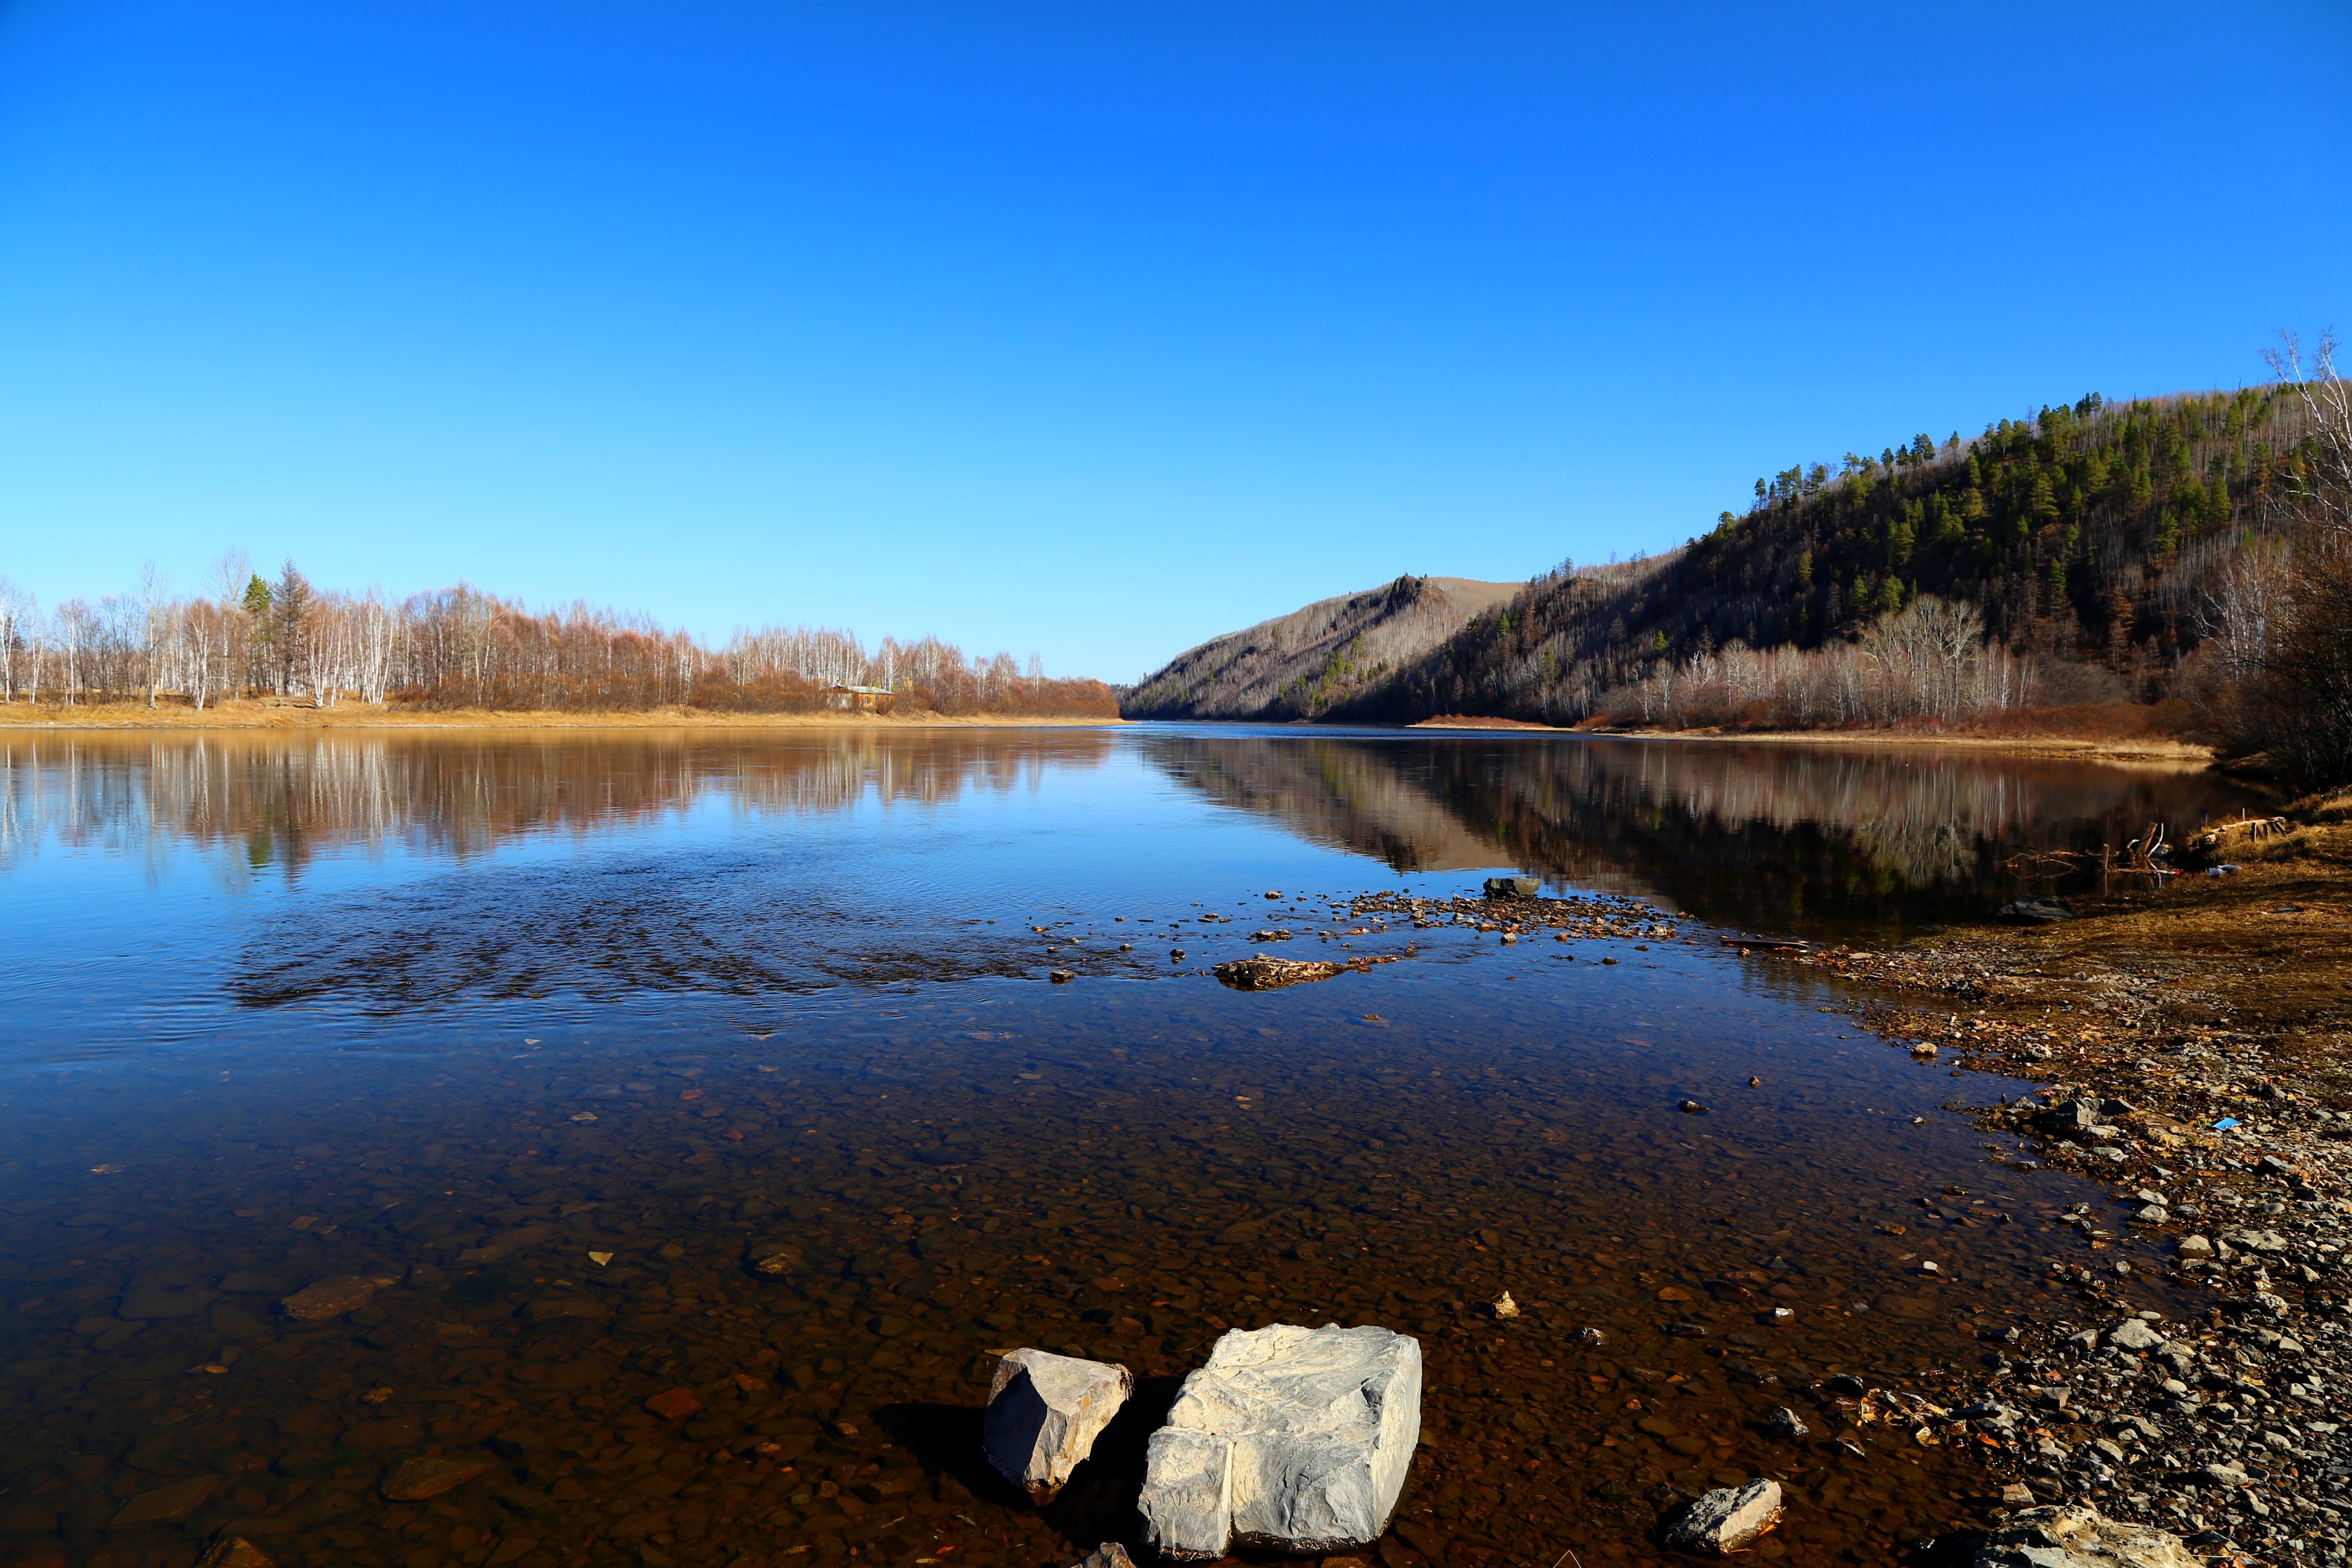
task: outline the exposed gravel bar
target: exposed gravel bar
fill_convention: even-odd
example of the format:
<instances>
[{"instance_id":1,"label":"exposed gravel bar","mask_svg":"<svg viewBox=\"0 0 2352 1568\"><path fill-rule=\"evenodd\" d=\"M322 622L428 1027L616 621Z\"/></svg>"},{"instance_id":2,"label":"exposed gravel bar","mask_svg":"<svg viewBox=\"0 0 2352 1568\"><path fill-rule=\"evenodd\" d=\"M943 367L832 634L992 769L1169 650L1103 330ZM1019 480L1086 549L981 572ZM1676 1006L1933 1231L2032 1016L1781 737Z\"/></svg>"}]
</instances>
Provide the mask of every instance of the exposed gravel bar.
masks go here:
<instances>
[{"instance_id":1,"label":"exposed gravel bar","mask_svg":"<svg viewBox=\"0 0 2352 1568\"><path fill-rule=\"evenodd\" d=\"M2111 1185L2109 1203L2075 1207L2081 1247L2048 1258L2052 1275L2073 1288L2074 1309L2061 1320L2009 1333L1949 1405L1916 1411L1918 1441L1973 1444L2020 1507L2064 1500L2177 1531L2208 1558L2341 1563L2352 1502L2352 1437L2341 1419L2352 1374L2352 1280L2342 1261L2352 1215L2345 1177L2352 1163L2352 1105L2344 1069L2340 904L2284 904L2257 895L2179 909L2186 939L2168 949L2143 903L2059 928L2060 936L1962 933L1895 952L1754 944L1750 955L1865 983L1892 994L1855 1009L1868 1029L1924 1060L2035 1082L2034 1094L1967 1105L2012 1164L2067 1168ZM2217 956L2194 937L2200 923L2268 942L2266 950ZM1922 1226L1980 1223L1961 1206L1923 1200ZM2131 1236L2155 1243L2164 1260L2156 1273L2122 1257Z\"/></svg>"}]
</instances>

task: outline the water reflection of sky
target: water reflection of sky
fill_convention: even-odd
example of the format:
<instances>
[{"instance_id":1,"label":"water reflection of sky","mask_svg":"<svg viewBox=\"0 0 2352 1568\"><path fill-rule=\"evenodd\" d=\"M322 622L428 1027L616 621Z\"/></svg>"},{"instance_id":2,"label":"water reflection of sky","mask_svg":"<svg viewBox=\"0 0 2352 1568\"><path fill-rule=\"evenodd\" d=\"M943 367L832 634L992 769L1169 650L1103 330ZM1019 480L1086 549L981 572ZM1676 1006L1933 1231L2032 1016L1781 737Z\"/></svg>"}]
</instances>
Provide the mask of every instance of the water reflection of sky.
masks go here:
<instances>
[{"instance_id":1,"label":"water reflection of sky","mask_svg":"<svg viewBox=\"0 0 2352 1568\"><path fill-rule=\"evenodd\" d=\"M986 1388L986 1347L1018 1342L1121 1358L1163 1392L1226 1322L1377 1321L1423 1335L1433 1370L1414 1517L1474 1545L1500 1516L1534 1549L1646 1561L1649 1488L1771 1468L1796 1477L1790 1552L1891 1557L1896 1528L1949 1529L1964 1481L1951 1455L1834 1457L1835 1477L1759 1437L1761 1413L1832 1369L1933 1383L2047 1297L2048 1258L2083 1244L2044 1221L2095 1188L2003 1165L1950 1103L2019 1087L1924 1066L1852 1027L1835 986L1694 940L1498 941L1466 929L1358 931L1343 896L1370 887L1455 895L1494 869L1540 871L1557 892L1616 890L1740 925L1898 927L2000 895L1998 843L2083 844L2150 812L2181 823L2231 798L2197 776L1969 758L1599 742L1139 727L1131 729L517 737L46 737L0 742L0 1176L1 1402L39 1412L62 1451L142 1454L138 1477L74 1473L60 1501L201 1472L223 1451L264 1456L247 1506L287 1508L293 1485L365 1486L333 1434L472 1397L595 1458L597 1498L659 1472L612 1428L688 1375L755 1367L776 1378L775 1406L710 1419L731 1433L774 1416L802 1469L852 1487L919 1466L921 1523L875 1533L761 1471L762 1533L709 1560L802 1531L908 1563L975 1528L961 1562L1050 1562L1123 1530L1140 1449L1110 1453L1056 1515L1006 1506L950 1437ZM236 1314L77 1334L119 1290L209 1290L231 1270L291 1280L442 1268L474 1295L394 1291L379 1321L320 1332L352 1388L187 1379ZM1302 957L1404 953L1410 959L1270 995L1228 991L1198 971L1260 946ZM515 1362L445 1363L444 1320L530 1302ZM453 1514L415 1525L446 1546L512 1528L486 1493L451 1492ZM643 1522L586 1506L546 1530L593 1553ZM741 1267L747 1237L789 1235L805 1267L780 1281ZM589 1288L614 1308L611 1321L542 1315L536 1298ZM1506 1344L1475 1303L1509 1287L1530 1335ZM535 1226L508 1266L466 1265L467 1249ZM1931 1223L1914 1200L1965 1186L1968 1208ZM288 1544L324 1553L337 1527L321 1510ZM683 1509L662 1532L731 1540ZM536 1355L597 1383L533 1381Z\"/></svg>"},{"instance_id":2,"label":"water reflection of sky","mask_svg":"<svg viewBox=\"0 0 2352 1568\"><path fill-rule=\"evenodd\" d=\"M1236 956L1263 890L1459 892L1490 869L1533 870L1557 889L1631 893L1733 926L1845 934L1980 915L2025 884L2002 863L2020 847L2086 851L2167 820L2176 831L2245 802L2243 790L2205 773L1948 751L1147 726L1120 730L562 734L549 737L54 735L0 742L0 941L40 961L9 966L0 995L25 1040L58 1036L195 1039L233 1013L299 1003L382 1019L484 997L564 998L623 1006L634 996L698 991L805 996L831 988L1041 976L1048 956L1028 926L1066 920L1127 939L1208 906L1243 909L1237 927L1190 928L1195 957ZM1169 973L1165 940L1122 956L1100 939L1054 959L1129 980Z\"/></svg>"}]
</instances>

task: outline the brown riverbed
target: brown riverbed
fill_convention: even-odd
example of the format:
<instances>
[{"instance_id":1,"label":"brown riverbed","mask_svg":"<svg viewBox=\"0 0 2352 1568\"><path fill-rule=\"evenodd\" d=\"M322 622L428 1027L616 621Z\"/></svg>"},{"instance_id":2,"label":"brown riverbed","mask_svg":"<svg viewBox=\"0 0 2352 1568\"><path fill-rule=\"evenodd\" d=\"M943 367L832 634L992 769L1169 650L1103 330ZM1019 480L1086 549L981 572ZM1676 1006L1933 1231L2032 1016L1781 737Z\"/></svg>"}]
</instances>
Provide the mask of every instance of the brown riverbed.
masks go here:
<instances>
[{"instance_id":1,"label":"brown riverbed","mask_svg":"<svg viewBox=\"0 0 2352 1568\"><path fill-rule=\"evenodd\" d=\"M1273 1321L1381 1322L1422 1338L1431 1369L1424 1441L1385 1565L1656 1560L1654 1527L1683 1493L1756 1473L1783 1478L1792 1507L1764 1554L1879 1561L1986 1518L1991 1476L1954 1447L1853 1421L1828 1379L1942 1397L2071 1295L2048 1282L2056 1211L2096 1188L1990 1148L1965 1112L1995 1087L1893 1052L1849 1019L1864 991L1735 952L1654 894L1547 902L1543 921L1459 920L1462 877L1416 870L1367 901L1358 837L1415 866L1421 811L1439 853L1533 824L1536 796L1616 800L1643 771L1505 776L1346 750L1160 738L1133 756L1078 736L630 747L589 736L452 756L421 740L377 752L45 753L18 771L16 901L64 983L18 972L0 1214L0 1397L24 1417L4 1463L9 1560L179 1568L226 1532L287 1563L1045 1563L1126 1532L1143 1431L1216 1333ZM1057 1503L1034 1511L981 1470L972 1439L994 1353L1022 1343L1126 1361L1143 1379L1136 1407ZM1791 779L1825 801L1908 787L1881 767L1732 776L1710 761L1673 797L1718 802ZM1400 960L1266 995L1227 991L1200 971L1256 947L1289 957ZM277 1310L287 1291L341 1276L387 1281L357 1312L306 1323ZM1650 875L1655 817L1583 842L1615 878ZM386 1498L396 1468L436 1457L488 1468L431 1500ZM868 977L821 956L884 939L916 962ZM1856 863L1808 837L1809 887L1836 887ZM1798 1442L1768 1437L1762 1418L1785 1404L1813 1428ZM1955 1214L1926 1246L1911 1223L1924 1197ZM797 1249L780 1277L747 1266L751 1247ZM1258 812L1290 812L1300 837L1268 842ZM1879 866L1939 866L1878 837ZM1686 862L1680 889L1739 889ZM1507 1288L1524 1314L1499 1323L1484 1304Z\"/></svg>"}]
</instances>

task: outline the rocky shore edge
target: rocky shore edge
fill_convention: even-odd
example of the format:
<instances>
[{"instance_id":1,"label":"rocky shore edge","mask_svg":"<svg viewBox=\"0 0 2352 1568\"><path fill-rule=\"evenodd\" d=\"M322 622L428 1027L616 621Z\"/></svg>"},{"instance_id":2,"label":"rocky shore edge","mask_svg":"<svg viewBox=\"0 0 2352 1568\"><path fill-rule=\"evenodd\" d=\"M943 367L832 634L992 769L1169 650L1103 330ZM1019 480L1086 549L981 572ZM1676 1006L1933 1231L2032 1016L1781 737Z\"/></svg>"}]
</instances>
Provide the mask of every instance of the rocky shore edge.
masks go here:
<instances>
[{"instance_id":1,"label":"rocky shore edge","mask_svg":"<svg viewBox=\"0 0 2352 1568\"><path fill-rule=\"evenodd\" d=\"M1919 1442L1968 1443L1999 1479L2013 1525L1966 1548L1979 1562L2000 1561L2005 1536L2045 1536L2068 1563L2112 1559L2061 1545L2051 1530L2091 1519L2170 1533L2207 1562L2343 1563L2352 1542L2352 1276L2344 1250L2352 1233L2352 1057L2346 1009L2347 885L2331 856L2288 855L2226 880L2142 882L2065 924L2022 933L1961 930L1895 950L1750 943L1749 955L1867 984L1882 995L1853 1009L1888 1045L1955 1070L2029 1080L2034 1092L1959 1103L2016 1166L2068 1168L2107 1186L2107 1202L2075 1206L2080 1249L2047 1261L2073 1304L2058 1320L2004 1333L1954 1406L1925 1406L1903 1418ZM1971 1223L1964 1209L1925 1201L1924 1225Z\"/></svg>"}]
</instances>

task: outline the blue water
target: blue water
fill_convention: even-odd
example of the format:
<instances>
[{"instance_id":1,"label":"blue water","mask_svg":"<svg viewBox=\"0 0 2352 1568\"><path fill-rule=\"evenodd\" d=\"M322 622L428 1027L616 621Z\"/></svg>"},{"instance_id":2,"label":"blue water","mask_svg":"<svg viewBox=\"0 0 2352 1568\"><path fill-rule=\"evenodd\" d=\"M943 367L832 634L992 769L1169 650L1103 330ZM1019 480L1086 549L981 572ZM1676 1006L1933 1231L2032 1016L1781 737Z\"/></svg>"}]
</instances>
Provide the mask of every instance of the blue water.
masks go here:
<instances>
[{"instance_id":1,"label":"blue water","mask_svg":"<svg viewBox=\"0 0 2352 1568\"><path fill-rule=\"evenodd\" d=\"M4 1462L47 1499L25 1535L88 1557L113 1500L247 1456L199 1520L275 1519L281 1551L380 1561L529 1540L508 1562L608 1550L719 1563L783 1540L871 1560L1034 1561L1121 1530L1134 1475L1125 1448L1042 1515L992 1491L955 1434L985 1390L988 1351L1021 1342L1123 1358L1157 1389L1225 1324L1360 1317L1421 1333L1431 1355L1428 1447L1408 1509L1475 1568L1503 1510L1546 1552L1643 1557L1649 1489L1771 1469L1809 1491L1781 1539L1874 1551L1965 1514L1967 1479L1891 1458L1773 1450L1753 1419L1834 1368L1921 1381L1954 1375L2037 1299L2061 1234L2038 1217L2097 1194L2001 1164L1960 1108L2023 1086L1924 1068L1853 1025L1850 994L1722 945L1725 931L1887 937L1985 913L2032 883L2008 869L2019 850L2077 851L2234 809L2243 797L2202 774L1920 751L1145 726L1088 729L142 737L52 734L0 740L0 1269L12 1398L48 1436ZM520 1423L554 1446L509 1480L589 1492L557 1522L471 1490L405 1514L370 1491L386 1445L462 1453ZM1451 900L1522 871L1616 932L1564 942L1365 915L1359 894ZM372 1321L300 1333L268 1315L274 1294L334 1273L389 1279ZM1271 993L1228 989L1209 971L1247 953L1392 962ZM667 1442L725 1505L624 1487ZM1917 1197L1956 1186L1981 1222L1889 1237ZM721 1408L689 1428L663 1427L643 1400L683 1380ZM805 1263L783 1280L746 1270L745 1246L789 1238ZM483 1317L496 1355L450 1359L451 1313ZM192 1304L182 1317L113 1319L145 1290ZM1478 1311L1504 1288L1529 1309L1507 1329ZM542 1315L584 1290L608 1316ZM1681 1447L1635 1419L1671 1407ZM310 1493L362 1500L314 1521Z\"/></svg>"}]
</instances>

